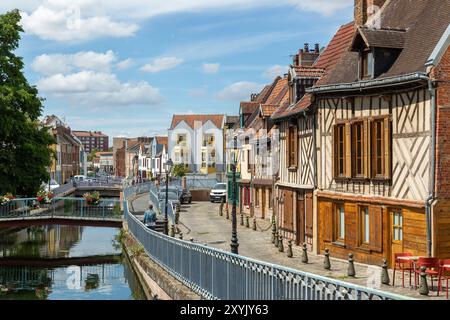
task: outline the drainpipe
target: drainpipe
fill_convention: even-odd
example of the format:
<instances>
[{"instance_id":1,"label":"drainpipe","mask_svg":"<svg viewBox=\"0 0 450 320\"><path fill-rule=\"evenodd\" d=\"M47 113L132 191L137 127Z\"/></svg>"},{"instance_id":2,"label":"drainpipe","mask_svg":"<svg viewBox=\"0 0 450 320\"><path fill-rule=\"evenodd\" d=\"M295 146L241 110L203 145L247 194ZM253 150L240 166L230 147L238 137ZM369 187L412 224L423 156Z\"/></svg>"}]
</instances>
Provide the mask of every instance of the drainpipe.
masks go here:
<instances>
[{"instance_id":1,"label":"drainpipe","mask_svg":"<svg viewBox=\"0 0 450 320\"><path fill-rule=\"evenodd\" d=\"M429 195L426 200L425 207L426 205L426 212L427 234L427 254L430 258L432 255L432 225L431 212L432 204L435 199L435 167L436 159L435 161L436 151L436 110L437 106L436 101L436 87L431 78L428 78L428 89L430 93L431 97L431 132L432 136L431 149L431 171L430 188Z\"/></svg>"}]
</instances>

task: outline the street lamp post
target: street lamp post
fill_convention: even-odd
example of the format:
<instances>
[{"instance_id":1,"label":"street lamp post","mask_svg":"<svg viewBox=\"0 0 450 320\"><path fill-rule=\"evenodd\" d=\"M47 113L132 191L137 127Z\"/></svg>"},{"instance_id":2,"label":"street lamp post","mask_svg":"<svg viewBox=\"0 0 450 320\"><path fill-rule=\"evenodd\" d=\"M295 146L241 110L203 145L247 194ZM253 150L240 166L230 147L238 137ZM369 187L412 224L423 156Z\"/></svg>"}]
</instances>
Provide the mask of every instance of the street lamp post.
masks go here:
<instances>
[{"instance_id":1,"label":"street lamp post","mask_svg":"<svg viewBox=\"0 0 450 320\"><path fill-rule=\"evenodd\" d=\"M233 160L232 169L232 234L230 246L231 248L231 252L235 254L238 254L238 249L239 245L237 235L237 225L236 210L237 204L236 189L236 173L237 161L236 157L237 143L237 136L235 136L234 139L234 146L235 156Z\"/></svg>"},{"instance_id":2,"label":"street lamp post","mask_svg":"<svg viewBox=\"0 0 450 320\"><path fill-rule=\"evenodd\" d=\"M165 195L166 193L165 200L165 213L164 224L165 228L164 232L167 236L168 234L168 195L169 179L169 175L172 169L173 163L171 159L169 159L166 163L166 186Z\"/></svg>"}]
</instances>

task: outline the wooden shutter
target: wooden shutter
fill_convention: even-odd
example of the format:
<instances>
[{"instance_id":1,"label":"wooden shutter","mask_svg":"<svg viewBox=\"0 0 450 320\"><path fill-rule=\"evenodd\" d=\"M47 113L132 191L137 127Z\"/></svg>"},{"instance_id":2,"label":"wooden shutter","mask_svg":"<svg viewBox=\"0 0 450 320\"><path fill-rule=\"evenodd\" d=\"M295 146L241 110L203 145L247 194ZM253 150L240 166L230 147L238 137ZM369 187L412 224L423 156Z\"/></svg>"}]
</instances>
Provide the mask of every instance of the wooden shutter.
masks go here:
<instances>
[{"instance_id":1,"label":"wooden shutter","mask_svg":"<svg viewBox=\"0 0 450 320\"><path fill-rule=\"evenodd\" d=\"M376 252L382 252L383 245L382 240L382 208L378 206L369 206L369 229L370 233L369 240L369 245L370 249Z\"/></svg>"},{"instance_id":2,"label":"wooden shutter","mask_svg":"<svg viewBox=\"0 0 450 320\"><path fill-rule=\"evenodd\" d=\"M332 211L333 207L332 203L323 203L321 204L322 208L322 216L323 220L321 226L322 224L322 229L323 241L332 242L333 240L333 213Z\"/></svg>"},{"instance_id":3,"label":"wooden shutter","mask_svg":"<svg viewBox=\"0 0 450 320\"><path fill-rule=\"evenodd\" d=\"M383 127L384 129L384 175L387 179L391 177L391 122L389 118L385 118Z\"/></svg>"},{"instance_id":4,"label":"wooden shutter","mask_svg":"<svg viewBox=\"0 0 450 320\"><path fill-rule=\"evenodd\" d=\"M338 159L337 154L338 154L337 150L338 146L338 139L337 134L338 132L337 127L335 124L332 128L332 135L333 139L332 144L331 158L332 166L332 171L333 175L335 178L338 177L336 160L337 161Z\"/></svg>"},{"instance_id":5,"label":"wooden shutter","mask_svg":"<svg viewBox=\"0 0 450 320\"><path fill-rule=\"evenodd\" d=\"M345 155L345 168L344 173L345 171L345 177L350 178L351 178L352 174L352 170L351 151L351 127L352 127L350 123L346 123L345 126L345 139L344 143Z\"/></svg>"},{"instance_id":6,"label":"wooden shutter","mask_svg":"<svg viewBox=\"0 0 450 320\"><path fill-rule=\"evenodd\" d=\"M293 162L293 166L298 168L299 165L298 160L298 129L296 125L294 128L293 126L293 143L294 147Z\"/></svg>"},{"instance_id":7,"label":"wooden shutter","mask_svg":"<svg viewBox=\"0 0 450 320\"><path fill-rule=\"evenodd\" d=\"M364 121L364 125L363 148L363 160L364 170L363 170L365 179L366 178L370 178L370 174L371 152L371 145L370 122L367 120Z\"/></svg>"},{"instance_id":8,"label":"wooden shutter","mask_svg":"<svg viewBox=\"0 0 450 320\"><path fill-rule=\"evenodd\" d=\"M286 137L285 140L286 158L286 167L289 168L290 166L290 160L291 136L291 127L288 125L286 125L285 136Z\"/></svg>"},{"instance_id":9,"label":"wooden shutter","mask_svg":"<svg viewBox=\"0 0 450 320\"><path fill-rule=\"evenodd\" d=\"M313 237L313 200L312 193L308 192L306 192L305 197L305 204L306 208L305 217L305 235L309 237Z\"/></svg>"}]
</instances>

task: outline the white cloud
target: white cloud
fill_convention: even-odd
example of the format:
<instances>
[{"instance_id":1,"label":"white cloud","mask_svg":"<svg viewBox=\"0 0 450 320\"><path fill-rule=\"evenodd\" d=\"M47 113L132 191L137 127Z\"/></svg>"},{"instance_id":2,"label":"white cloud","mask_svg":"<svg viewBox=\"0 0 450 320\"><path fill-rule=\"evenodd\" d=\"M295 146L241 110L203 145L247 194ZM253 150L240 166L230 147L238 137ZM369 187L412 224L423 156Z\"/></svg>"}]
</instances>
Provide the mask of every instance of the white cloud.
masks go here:
<instances>
[{"instance_id":1,"label":"white cloud","mask_svg":"<svg viewBox=\"0 0 450 320\"><path fill-rule=\"evenodd\" d=\"M218 63L204 63L202 67L204 73L209 74L214 74L218 73L220 68L220 64Z\"/></svg>"},{"instance_id":2,"label":"white cloud","mask_svg":"<svg viewBox=\"0 0 450 320\"><path fill-rule=\"evenodd\" d=\"M229 100L231 101L244 100L249 98L250 94L260 92L264 86L263 84L258 84L258 83L242 81L243 82L237 82L230 85L226 87L217 94L217 98L221 100Z\"/></svg>"},{"instance_id":3,"label":"white cloud","mask_svg":"<svg viewBox=\"0 0 450 320\"><path fill-rule=\"evenodd\" d=\"M287 74L288 68L285 66L277 65L273 65L265 70L262 75L263 75L264 78L270 79L272 80L278 76L283 76L286 72Z\"/></svg>"},{"instance_id":4,"label":"white cloud","mask_svg":"<svg viewBox=\"0 0 450 320\"><path fill-rule=\"evenodd\" d=\"M263 7L291 6L303 11L315 12L327 16L334 14L339 10L353 6L353 0L336 0L332 1L326 0L280 0L275 2L271 0L223 0L219 1L203 0L174 0L170 1L152 0L68 0L43 0L39 1L25 0L18 5L16 0L2 0L0 7L3 11L18 7L23 11L23 24L27 32L38 36L43 39L59 41L84 41L104 37L130 37L139 29L138 24L144 20L158 16L176 13L214 11L219 12L223 10L245 10Z\"/></svg>"},{"instance_id":5,"label":"white cloud","mask_svg":"<svg viewBox=\"0 0 450 320\"><path fill-rule=\"evenodd\" d=\"M134 83L121 83L114 74L106 73L96 73L92 71L83 71L67 75L57 74L41 79L37 82L37 86L40 91L58 97L73 99L88 105L99 104L120 105L124 106L131 105L155 105L161 103L163 99L158 89L153 87L145 81Z\"/></svg>"},{"instance_id":6,"label":"white cloud","mask_svg":"<svg viewBox=\"0 0 450 320\"><path fill-rule=\"evenodd\" d=\"M151 63L145 65L140 69L143 71L152 73L156 73L165 70L172 69L183 63L183 61L185 60L174 57L161 57L163 58L158 58L154 59Z\"/></svg>"},{"instance_id":7,"label":"white cloud","mask_svg":"<svg viewBox=\"0 0 450 320\"><path fill-rule=\"evenodd\" d=\"M134 61L130 58L123 60L116 64L116 67L120 70L125 70L129 68L134 65Z\"/></svg>"},{"instance_id":8,"label":"white cloud","mask_svg":"<svg viewBox=\"0 0 450 320\"><path fill-rule=\"evenodd\" d=\"M22 12L22 24L27 34L33 34L45 40L52 40L64 42L75 41L82 41L91 40L103 37L110 37L119 38L133 36L139 28L137 24L113 21L109 16L95 16L83 18L76 7L70 7L65 10L58 11L50 9L44 6L40 6L30 14Z\"/></svg>"},{"instance_id":9,"label":"white cloud","mask_svg":"<svg viewBox=\"0 0 450 320\"><path fill-rule=\"evenodd\" d=\"M97 71L106 72L110 70L111 66L117 59L117 58L113 51L110 50L105 53L98 53L91 51L85 51L72 54L44 54L36 57L32 64L32 69L35 71L45 75L49 75L61 73L64 74L69 73L76 69Z\"/></svg>"}]
</instances>

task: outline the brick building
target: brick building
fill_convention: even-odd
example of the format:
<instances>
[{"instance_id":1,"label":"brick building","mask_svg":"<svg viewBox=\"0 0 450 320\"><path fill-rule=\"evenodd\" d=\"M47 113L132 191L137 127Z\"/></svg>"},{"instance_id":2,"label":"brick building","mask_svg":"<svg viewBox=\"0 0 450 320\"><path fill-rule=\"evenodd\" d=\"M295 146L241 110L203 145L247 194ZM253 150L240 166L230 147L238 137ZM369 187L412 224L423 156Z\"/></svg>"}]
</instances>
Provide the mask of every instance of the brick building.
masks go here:
<instances>
[{"instance_id":1,"label":"brick building","mask_svg":"<svg viewBox=\"0 0 450 320\"><path fill-rule=\"evenodd\" d=\"M89 153L94 150L103 151L108 151L109 145L109 137L100 131L73 131L73 133L82 143L86 152Z\"/></svg>"}]
</instances>

